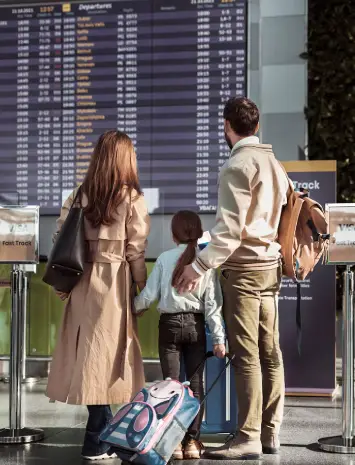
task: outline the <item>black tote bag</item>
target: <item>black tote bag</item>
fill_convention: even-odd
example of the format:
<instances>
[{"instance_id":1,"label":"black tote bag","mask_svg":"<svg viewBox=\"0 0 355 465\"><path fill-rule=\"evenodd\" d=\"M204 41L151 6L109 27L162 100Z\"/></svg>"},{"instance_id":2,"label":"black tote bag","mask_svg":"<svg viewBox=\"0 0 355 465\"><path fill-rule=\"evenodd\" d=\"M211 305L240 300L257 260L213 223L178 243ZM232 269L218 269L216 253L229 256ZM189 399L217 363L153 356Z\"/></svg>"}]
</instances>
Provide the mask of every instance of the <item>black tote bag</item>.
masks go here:
<instances>
[{"instance_id":1,"label":"black tote bag","mask_svg":"<svg viewBox=\"0 0 355 465\"><path fill-rule=\"evenodd\" d=\"M57 290L66 293L70 293L82 277L86 255L86 246L84 226L84 213L81 202L81 188L79 188L68 214L56 239L49 258L43 279L44 282L52 286ZM79 207L76 205L79 195L80 197Z\"/></svg>"}]
</instances>

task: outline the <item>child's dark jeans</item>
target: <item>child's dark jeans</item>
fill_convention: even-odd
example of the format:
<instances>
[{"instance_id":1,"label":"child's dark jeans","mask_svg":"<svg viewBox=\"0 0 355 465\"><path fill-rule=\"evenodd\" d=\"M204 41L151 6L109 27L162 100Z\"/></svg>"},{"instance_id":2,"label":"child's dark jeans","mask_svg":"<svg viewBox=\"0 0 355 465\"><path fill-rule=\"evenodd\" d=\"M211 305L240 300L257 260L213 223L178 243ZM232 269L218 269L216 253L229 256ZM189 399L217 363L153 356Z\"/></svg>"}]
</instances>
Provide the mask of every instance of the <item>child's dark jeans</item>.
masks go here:
<instances>
[{"instance_id":1,"label":"child's dark jeans","mask_svg":"<svg viewBox=\"0 0 355 465\"><path fill-rule=\"evenodd\" d=\"M159 324L159 355L164 379L169 377L173 379L179 380L180 376L180 368L181 356L183 358L187 381L191 378L198 366L204 361L206 353L205 319L203 314L195 313L179 313L177 314L161 314ZM204 368L202 364L200 371L192 378L190 387L194 395L198 399L202 399L204 394L203 377L203 372ZM192 437L199 433L204 411L202 407L199 413L191 425L188 432Z\"/></svg>"}]
</instances>

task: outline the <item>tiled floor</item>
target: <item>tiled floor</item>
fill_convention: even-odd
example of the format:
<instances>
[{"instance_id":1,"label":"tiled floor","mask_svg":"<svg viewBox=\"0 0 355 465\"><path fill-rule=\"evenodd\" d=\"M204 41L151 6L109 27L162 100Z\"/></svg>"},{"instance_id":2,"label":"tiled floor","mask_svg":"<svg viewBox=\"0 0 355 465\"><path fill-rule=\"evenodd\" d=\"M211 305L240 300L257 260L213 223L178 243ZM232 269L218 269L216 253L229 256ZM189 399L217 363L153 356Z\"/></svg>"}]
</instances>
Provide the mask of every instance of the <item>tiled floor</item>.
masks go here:
<instances>
[{"instance_id":1,"label":"tiled floor","mask_svg":"<svg viewBox=\"0 0 355 465\"><path fill-rule=\"evenodd\" d=\"M22 446L0 446L0 465L74 465L81 464L80 451L86 414L86 408L49 403L44 396L45 383L41 383L26 388L23 402L25 426L41 427L45 430L46 436L45 440L40 443ZM339 401L332 402L329 400L300 398L302 399L287 399L284 424L282 431L282 450L280 456L268 457L264 456L263 460L256 462L244 462L251 465L262 463L266 465L311 465L315 464L328 465L355 465L355 456L328 454L319 451L316 444L319 438L339 434L341 427L341 413ZM8 427L8 385L0 384L0 427ZM222 440L221 436L212 438L205 438L205 443L211 444L211 439L217 442ZM212 465L213 461L207 460L200 460L199 465ZM119 464L118 459L103 462L108 465ZM197 462L186 462L186 465L196 465Z\"/></svg>"}]
</instances>

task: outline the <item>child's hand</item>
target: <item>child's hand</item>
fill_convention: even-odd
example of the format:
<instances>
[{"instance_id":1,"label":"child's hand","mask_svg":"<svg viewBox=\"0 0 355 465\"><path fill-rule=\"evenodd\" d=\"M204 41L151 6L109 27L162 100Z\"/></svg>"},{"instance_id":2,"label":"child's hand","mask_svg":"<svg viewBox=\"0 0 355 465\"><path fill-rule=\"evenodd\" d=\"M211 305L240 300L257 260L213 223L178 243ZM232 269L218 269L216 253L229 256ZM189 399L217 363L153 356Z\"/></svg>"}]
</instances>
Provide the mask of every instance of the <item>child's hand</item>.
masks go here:
<instances>
[{"instance_id":1,"label":"child's hand","mask_svg":"<svg viewBox=\"0 0 355 465\"><path fill-rule=\"evenodd\" d=\"M226 353L226 349L225 344L215 344L213 347L213 352L216 357L221 358L221 359L225 357Z\"/></svg>"}]
</instances>

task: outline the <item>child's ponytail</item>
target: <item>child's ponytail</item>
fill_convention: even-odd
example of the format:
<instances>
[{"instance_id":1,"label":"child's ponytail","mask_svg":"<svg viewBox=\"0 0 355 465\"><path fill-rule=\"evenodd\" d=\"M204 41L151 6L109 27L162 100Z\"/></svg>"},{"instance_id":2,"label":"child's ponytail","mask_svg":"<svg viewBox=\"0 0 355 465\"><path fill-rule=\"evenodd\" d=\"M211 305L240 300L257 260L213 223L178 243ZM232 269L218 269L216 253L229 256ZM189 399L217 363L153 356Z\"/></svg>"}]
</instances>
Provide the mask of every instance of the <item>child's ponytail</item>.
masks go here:
<instances>
[{"instance_id":1,"label":"child's ponytail","mask_svg":"<svg viewBox=\"0 0 355 465\"><path fill-rule=\"evenodd\" d=\"M175 214L172 220L172 233L175 240L181 244L187 244L186 249L180 257L173 273L172 280L172 286L175 287L184 269L184 267L190 264L194 261L196 254L196 250L198 239L202 237L203 233L200 217L194 212L190 211L180 211Z\"/></svg>"}]
</instances>

